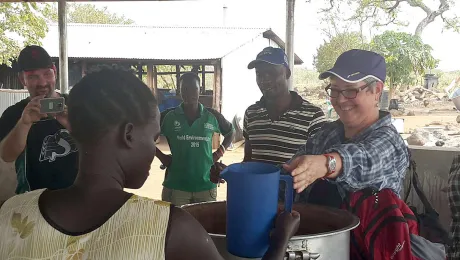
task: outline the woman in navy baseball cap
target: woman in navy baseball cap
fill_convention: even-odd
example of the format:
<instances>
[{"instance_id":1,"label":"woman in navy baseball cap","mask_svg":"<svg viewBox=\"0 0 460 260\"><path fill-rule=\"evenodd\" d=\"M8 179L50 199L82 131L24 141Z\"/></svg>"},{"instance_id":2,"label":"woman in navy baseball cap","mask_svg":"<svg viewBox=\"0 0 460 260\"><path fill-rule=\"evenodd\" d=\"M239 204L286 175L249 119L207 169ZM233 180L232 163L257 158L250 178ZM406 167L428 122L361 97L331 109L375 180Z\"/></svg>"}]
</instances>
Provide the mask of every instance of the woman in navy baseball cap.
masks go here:
<instances>
[{"instance_id":1,"label":"woman in navy baseball cap","mask_svg":"<svg viewBox=\"0 0 460 260\"><path fill-rule=\"evenodd\" d=\"M325 89L340 119L336 121L325 124L319 132L307 140L306 145L283 167L293 176L295 188L305 202L335 207L351 209L361 220L360 226L352 231L354 240L351 246L351 259L445 259L445 253L418 235L418 226L413 213L400 197L406 170L409 165L409 156L408 149L400 135L392 124L390 113L379 110L379 102L384 86L386 67L384 57L371 51L353 49L340 55L333 68L321 74L320 79L329 79L329 84ZM426 257L427 252L440 257ZM376 223L380 223L377 228L378 232L374 230ZM413 219L405 218L411 215ZM423 248L422 252L416 248Z\"/></svg>"}]
</instances>

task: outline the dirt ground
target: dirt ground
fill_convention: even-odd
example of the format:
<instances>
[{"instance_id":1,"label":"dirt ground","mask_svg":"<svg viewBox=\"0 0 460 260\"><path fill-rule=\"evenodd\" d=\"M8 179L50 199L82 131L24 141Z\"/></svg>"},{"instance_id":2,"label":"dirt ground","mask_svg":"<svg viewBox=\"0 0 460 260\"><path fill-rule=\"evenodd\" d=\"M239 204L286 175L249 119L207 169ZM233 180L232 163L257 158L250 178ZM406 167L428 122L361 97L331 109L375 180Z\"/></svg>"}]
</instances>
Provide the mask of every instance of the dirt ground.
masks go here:
<instances>
[{"instance_id":1,"label":"dirt ground","mask_svg":"<svg viewBox=\"0 0 460 260\"><path fill-rule=\"evenodd\" d=\"M456 123L456 118L459 113L455 111L447 109L437 110L421 109L415 112L416 116L403 116L398 118L404 118L404 122L405 134L416 128L428 125L434 122L449 123ZM150 176L142 188L137 190L130 190L130 191L139 195L157 199L161 199L162 184L164 177L164 171L160 169L160 163L158 159L154 159L150 173ZM222 159L225 164L241 162L244 154L243 147L240 147L233 151L227 151ZM221 184L218 190L218 200L225 200L226 196L226 184ZM158 147L163 151L168 151L168 147L163 140Z\"/></svg>"},{"instance_id":2,"label":"dirt ground","mask_svg":"<svg viewBox=\"0 0 460 260\"><path fill-rule=\"evenodd\" d=\"M139 195L156 199L161 199L162 185L164 178L165 171L160 169L161 163L156 157L152 164L149 177L142 188L137 190L129 190L129 191ZM227 165L234 163L241 162L243 158L244 153L242 147L241 147L233 151L227 151L222 159L222 162ZM226 184L219 184L218 191L217 200L225 200L226 196ZM158 146L163 152L167 152L170 150L163 139Z\"/></svg>"}]
</instances>

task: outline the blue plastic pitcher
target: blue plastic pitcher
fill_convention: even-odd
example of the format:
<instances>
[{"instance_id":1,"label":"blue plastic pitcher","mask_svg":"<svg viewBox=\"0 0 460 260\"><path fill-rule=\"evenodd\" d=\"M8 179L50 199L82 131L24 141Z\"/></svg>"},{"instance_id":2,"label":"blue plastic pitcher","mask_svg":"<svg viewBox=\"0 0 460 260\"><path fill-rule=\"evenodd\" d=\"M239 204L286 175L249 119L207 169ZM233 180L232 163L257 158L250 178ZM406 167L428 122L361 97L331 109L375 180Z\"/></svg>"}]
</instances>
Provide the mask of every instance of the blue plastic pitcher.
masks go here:
<instances>
[{"instance_id":1,"label":"blue plastic pitcher","mask_svg":"<svg viewBox=\"0 0 460 260\"><path fill-rule=\"evenodd\" d=\"M270 233L274 226L274 222L277 217L279 184L280 180L286 181L285 207L285 211L292 212L293 196L293 183L291 175L280 175L280 169L276 166L267 163L251 162L233 164L224 169L220 176L227 181L227 231L226 235L228 252L235 256L247 258L260 258L265 254L269 246Z\"/></svg>"}]
</instances>

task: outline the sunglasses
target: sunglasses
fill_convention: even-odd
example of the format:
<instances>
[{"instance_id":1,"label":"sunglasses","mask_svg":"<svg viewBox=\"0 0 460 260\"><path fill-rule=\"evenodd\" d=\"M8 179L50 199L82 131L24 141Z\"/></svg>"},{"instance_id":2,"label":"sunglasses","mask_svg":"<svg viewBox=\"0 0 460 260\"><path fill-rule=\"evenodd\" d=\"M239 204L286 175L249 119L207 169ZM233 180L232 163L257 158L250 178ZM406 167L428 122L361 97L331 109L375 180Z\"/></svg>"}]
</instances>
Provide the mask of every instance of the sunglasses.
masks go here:
<instances>
[{"instance_id":1,"label":"sunglasses","mask_svg":"<svg viewBox=\"0 0 460 260\"><path fill-rule=\"evenodd\" d=\"M357 88L353 88L341 90L335 89L331 87L331 84L330 84L325 88L326 92L327 95L332 98L338 98L341 93L345 98L349 99L353 99L357 97L358 93L365 89L377 81L371 81L365 85Z\"/></svg>"}]
</instances>

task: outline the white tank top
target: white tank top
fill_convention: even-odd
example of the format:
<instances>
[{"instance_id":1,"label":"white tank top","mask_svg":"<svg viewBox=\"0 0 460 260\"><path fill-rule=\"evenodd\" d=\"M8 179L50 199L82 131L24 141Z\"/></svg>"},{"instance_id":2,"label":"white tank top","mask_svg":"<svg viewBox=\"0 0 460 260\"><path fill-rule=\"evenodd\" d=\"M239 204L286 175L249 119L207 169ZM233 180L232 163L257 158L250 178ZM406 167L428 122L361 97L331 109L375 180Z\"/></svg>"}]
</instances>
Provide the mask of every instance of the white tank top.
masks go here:
<instances>
[{"instance_id":1,"label":"white tank top","mask_svg":"<svg viewBox=\"0 0 460 260\"><path fill-rule=\"evenodd\" d=\"M170 203L154 200L134 195L105 223L97 229L89 233L79 236L69 236L53 228L43 217L39 210L38 200L44 189L41 189L16 196L6 201L0 209L0 260L14 259L43 260L53 259L60 260L133 260L138 259L165 260L165 241L170 213Z\"/></svg>"}]
</instances>

